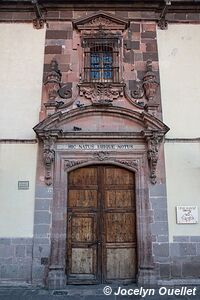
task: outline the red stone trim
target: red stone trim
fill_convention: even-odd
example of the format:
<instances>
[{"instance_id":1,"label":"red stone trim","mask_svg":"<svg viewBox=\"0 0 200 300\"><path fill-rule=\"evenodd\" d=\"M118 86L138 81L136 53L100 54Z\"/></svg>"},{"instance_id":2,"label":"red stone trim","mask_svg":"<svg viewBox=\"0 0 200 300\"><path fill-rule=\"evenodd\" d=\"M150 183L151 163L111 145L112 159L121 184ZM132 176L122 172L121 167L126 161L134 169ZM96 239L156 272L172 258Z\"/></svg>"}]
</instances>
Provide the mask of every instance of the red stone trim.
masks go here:
<instances>
[{"instance_id":1,"label":"red stone trim","mask_svg":"<svg viewBox=\"0 0 200 300\"><path fill-rule=\"evenodd\" d=\"M113 8L108 5L105 7L98 6L98 10L100 9L112 11L113 10L112 14L114 18L120 17L125 19L129 21L158 21L161 11L161 9L156 11L153 9L150 11L145 11L144 8L133 10L133 7L127 9L124 3L123 10L120 7L118 12L117 7ZM169 11L166 16L166 20L170 23L185 23L200 24L200 13L198 13L200 6L196 7L187 8L177 9L170 7ZM10 9L9 7L2 7L0 10L0 22L31 22L35 17L32 7L29 7L25 10L19 7ZM45 18L48 21L71 21L77 18L78 10L73 10L69 7L67 10L65 5L65 8L60 8L56 7L54 11L52 7L46 7ZM79 16L85 16L85 13L83 9L79 12ZM84 8L90 15L91 7L84 7Z\"/></svg>"}]
</instances>

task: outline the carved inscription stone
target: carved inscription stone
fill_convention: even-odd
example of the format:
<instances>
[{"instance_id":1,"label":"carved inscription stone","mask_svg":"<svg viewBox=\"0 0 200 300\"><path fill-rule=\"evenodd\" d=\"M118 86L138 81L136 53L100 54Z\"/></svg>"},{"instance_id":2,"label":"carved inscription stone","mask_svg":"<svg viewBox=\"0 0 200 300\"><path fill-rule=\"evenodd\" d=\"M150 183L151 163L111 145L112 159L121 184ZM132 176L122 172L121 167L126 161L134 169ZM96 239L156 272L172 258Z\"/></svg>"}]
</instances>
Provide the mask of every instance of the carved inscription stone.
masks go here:
<instances>
[{"instance_id":1,"label":"carved inscription stone","mask_svg":"<svg viewBox=\"0 0 200 300\"><path fill-rule=\"evenodd\" d=\"M91 150L98 151L96 150L105 151L118 151L116 150L120 151L135 150L135 149L134 145L130 144L88 144L84 143L86 144L61 144L57 145L57 150L70 150L68 151L75 150L79 150L88 151L86 150L93 151Z\"/></svg>"}]
</instances>

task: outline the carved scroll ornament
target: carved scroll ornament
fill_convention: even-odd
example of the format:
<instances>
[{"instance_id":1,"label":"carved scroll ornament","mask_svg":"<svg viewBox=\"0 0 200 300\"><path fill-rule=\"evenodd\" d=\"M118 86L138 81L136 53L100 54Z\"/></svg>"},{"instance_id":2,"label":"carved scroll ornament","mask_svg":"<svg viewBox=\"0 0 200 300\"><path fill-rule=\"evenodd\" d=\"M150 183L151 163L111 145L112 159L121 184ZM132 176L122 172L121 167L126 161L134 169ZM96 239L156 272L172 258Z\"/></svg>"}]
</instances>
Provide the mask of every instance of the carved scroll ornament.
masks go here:
<instances>
[{"instance_id":1,"label":"carved scroll ornament","mask_svg":"<svg viewBox=\"0 0 200 300\"><path fill-rule=\"evenodd\" d=\"M94 26L103 27L114 25L115 25L117 24L108 19L101 16L100 16L98 17L97 17L93 19L89 22L88 21L88 25Z\"/></svg>"},{"instance_id":2,"label":"carved scroll ornament","mask_svg":"<svg viewBox=\"0 0 200 300\"><path fill-rule=\"evenodd\" d=\"M88 161L86 160L66 160L64 164L64 169L65 171L71 168L80 164L82 164Z\"/></svg>"},{"instance_id":3,"label":"carved scroll ornament","mask_svg":"<svg viewBox=\"0 0 200 300\"><path fill-rule=\"evenodd\" d=\"M116 162L117 162L124 165L131 167L135 169L138 169L138 160L116 160Z\"/></svg>"}]
</instances>

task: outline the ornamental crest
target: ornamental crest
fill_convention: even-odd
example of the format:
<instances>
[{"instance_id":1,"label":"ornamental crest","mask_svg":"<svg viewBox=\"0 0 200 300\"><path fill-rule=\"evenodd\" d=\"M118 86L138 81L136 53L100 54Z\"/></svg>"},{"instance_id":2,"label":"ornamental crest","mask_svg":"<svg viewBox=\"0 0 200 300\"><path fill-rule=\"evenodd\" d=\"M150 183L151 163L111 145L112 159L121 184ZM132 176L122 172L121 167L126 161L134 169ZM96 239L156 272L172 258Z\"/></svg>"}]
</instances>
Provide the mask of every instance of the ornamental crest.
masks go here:
<instances>
[{"instance_id":1,"label":"ornamental crest","mask_svg":"<svg viewBox=\"0 0 200 300\"><path fill-rule=\"evenodd\" d=\"M80 92L80 96L84 96L88 99L90 99L93 104L107 104L112 103L112 102L120 97L122 97L124 93L124 85L122 85L114 86L113 84L109 84L100 83L92 85L90 86L89 84L88 86L80 84L79 86Z\"/></svg>"}]
</instances>

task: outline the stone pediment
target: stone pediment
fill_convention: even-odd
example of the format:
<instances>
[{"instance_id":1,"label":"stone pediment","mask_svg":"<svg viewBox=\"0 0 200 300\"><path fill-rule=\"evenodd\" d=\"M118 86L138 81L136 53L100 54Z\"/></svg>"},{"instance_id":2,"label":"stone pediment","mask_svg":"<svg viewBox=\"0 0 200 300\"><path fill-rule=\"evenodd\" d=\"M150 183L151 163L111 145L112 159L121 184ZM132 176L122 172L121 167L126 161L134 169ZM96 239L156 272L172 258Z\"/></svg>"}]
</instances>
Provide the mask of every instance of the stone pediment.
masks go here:
<instances>
[{"instance_id":1,"label":"stone pediment","mask_svg":"<svg viewBox=\"0 0 200 300\"><path fill-rule=\"evenodd\" d=\"M57 137L63 138L71 133L84 135L91 134L103 134L111 132L114 133L131 133L144 139L144 133L146 133L145 136L152 132L158 132L163 136L169 129L165 124L158 119L148 113L144 112L133 111L129 109L118 107L102 107L88 106L86 107L74 109L70 111L64 112L59 112L52 115L48 117L43 121L38 124L34 129L38 136L43 137L47 131L48 132Z\"/></svg>"},{"instance_id":2,"label":"stone pediment","mask_svg":"<svg viewBox=\"0 0 200 300\"><path fill-rule=\"evenodd\" d=\"M81 31L82 30L100 30L98 29L107 30L120 30L122 31L126 29L129 23L123 19L122 18L118 18L111 14L106 13L102 11L99 11L95 13L81 18L74 21L73 22L74 27Z\"/></svg>"}]
</instances>

